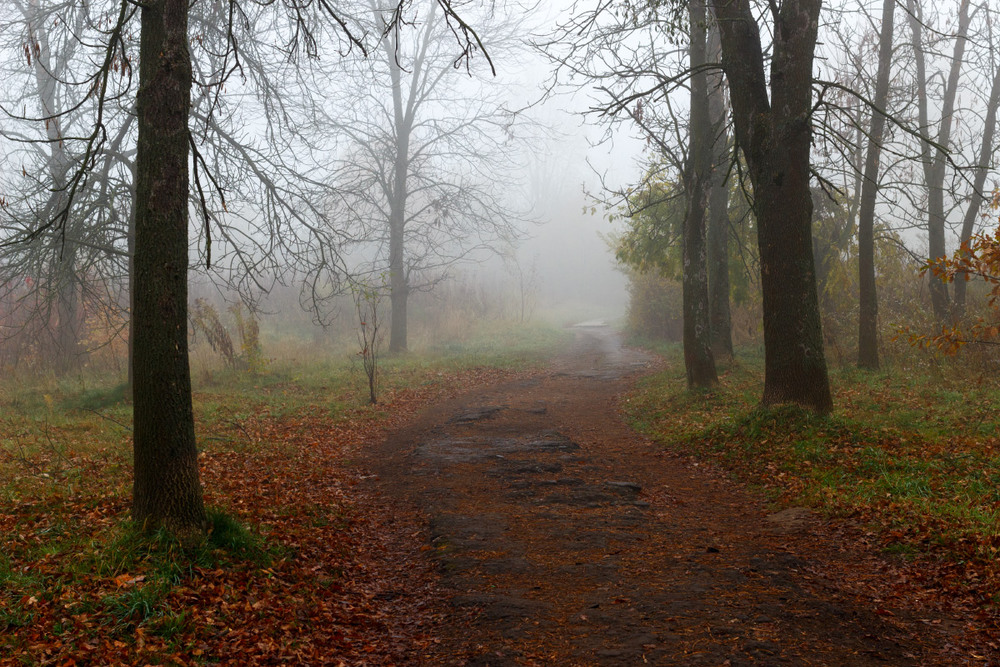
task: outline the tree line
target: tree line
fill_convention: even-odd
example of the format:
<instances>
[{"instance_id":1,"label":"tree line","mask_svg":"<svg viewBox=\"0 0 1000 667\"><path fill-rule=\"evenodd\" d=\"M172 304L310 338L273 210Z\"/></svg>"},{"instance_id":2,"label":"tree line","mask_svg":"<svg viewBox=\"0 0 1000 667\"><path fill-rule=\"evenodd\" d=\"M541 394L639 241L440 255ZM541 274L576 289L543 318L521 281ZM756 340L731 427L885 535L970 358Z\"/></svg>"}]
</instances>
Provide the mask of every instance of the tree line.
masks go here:
<instances>
[{"instance_id":1,"label":"tree line","mask_svg":"<svg viewBox=\"0 0 1000 667\"><path fill-rule=\"evenodd\" d=\"M997 163L995 134L1000 77L994 39L995 7L971 0L937 3L910 0L852 1L790 0L762 5L744 0L693 0L689 2L620 2L579 9L543 47L557 65L557 84L595 87L602 95L591 111L607 122L631 126L648 141L648 167L641 182L608 193L604 202L628 223L617 245L618 257L638 272L653 270L677 276L681 282L684 358L690 387L709 387L717 383L716 359L732 355L730 308L733 253L752 258L745 270L758 285L765 355L764 405L792 401L825 413L832 408L821 313L832 265L852 263L857 289L846 308L856 310L856 364L864 369L879 369L881 340L878 284L886 282L901 253L912 256L911 278L956 251L967 254L992 190L986 179ZM934 326L955 327L965 315L970 272L939 270L922 274Z\"/></svg>"}]
</instances>

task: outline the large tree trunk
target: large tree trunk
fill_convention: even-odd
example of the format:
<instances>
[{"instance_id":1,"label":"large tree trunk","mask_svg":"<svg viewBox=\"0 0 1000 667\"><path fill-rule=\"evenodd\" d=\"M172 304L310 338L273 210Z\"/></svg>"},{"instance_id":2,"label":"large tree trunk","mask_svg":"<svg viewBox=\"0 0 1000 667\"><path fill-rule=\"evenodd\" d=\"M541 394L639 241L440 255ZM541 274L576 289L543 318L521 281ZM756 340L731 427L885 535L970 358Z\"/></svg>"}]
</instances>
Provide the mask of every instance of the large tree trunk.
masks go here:
<instances>
[{"instance_id":1,"label":"large tree trunk","mask_svg":"<svg viewBox=\"0 0 1000 667\"><path fill-rule=\"evenodd\" d=\"M206 523L195 438L188 353L187 321L189 104L192 75L187 38L188 0L151 0L143 4L141 18L139 89L137 100L138 121L134 306L134 460L133 519L147 529L163 526L182 532L204 529Z\"/></svg>"},{"instance_id":2,"label":"large tree trunk","mask_svg":"<svg viewBox=\"0 0 1000 667\"><path fill-rule=\"evenodd\" d=\"M711 125L708 115L708 83L705 69L706 55L706 16L704 0L691 0L689 5L691 33L690 37L691 97L688 164L686 171L687 208L683 229L683 345L687 382L690 387L709 387L717 384L718 380L711 348L711 335L708 302L708 280L705 235L706 231L706 213L712 163L712 148Z\"/></svg>"},{"instance_id":3,"label":"large tree trunk","mask_svg":"<svg viewBox=\"0 0 1000 667\"><path fill-rule=\"evenodd\" d=\"M135 258L136 212L134 205L130 217L128 227L127 249L128 253L128 262L127 266L128 274L129 323L128 329L127 366L127 385L128 395L131 399L134 393L135 345L135 288L136 284L134 263ZM132 171L133 184L136 184L136 167L133 162ZM133 185L132 197L134 203L136 199Z\"/></svg>"},{"instance_id":4,"label":"large tree trunk","mask_svg":"<svg viewBox=\"0 0 1000 667\"><path fill-rule=\"evenodd\" d=\"M921 134L923 138L922 153L924 177L928 198L927 223L929 260L946 256L944 197L944 183L947 152L949 146L959 79L966 45L969 22L969 0L960 0L956 40L942 102L940 123L933 152L929 140L930 132L921 6L917 0L907 0L915 62L918 91L918 114ZM947 285L939 278L931 275L929 284L933 311L938 319L944 321L951 315Z\"/></svg>"},{"instance_id":5,"label":"large tree trunk","mask_svg":"<svg viewBox=\"0 0 1000 667\"><path fill-rule=\"evenodd\" d=\"M993 143L997 122L998 106L1000 106L1000 67L998 67L991 86L991 91L984 123L982 139L979 156L975 171L973 188L963 222L961 234L961 242L966 248L975 229L975 225L985 200L983 192L993 150ZM954 283L954 314L956 319L963 317L965 312L967 282L964 276L959 276Z\"/></svg>"},{"instance_id":6,"label":"large tree trunk","mask_svg":"<svg viewBox=\"0 0 1000 667\"><path fill-rule=\"evenodd\" d=\"M724 93L724 78L720 72L714 71L708 74L708 109L711 126L713 164L711 168L707 241L711 346L714 357L731 359L733 355L729 270L729 191L727 175L729 169L731 145L728 137ZM710 29L709 36L708 58L715 62L721 61L721 44L717 25L713 24Z\"/></svg>"},{"instance_id":7,"label":"large tree trunk","mask_svg":"<svg viewBox=\"0 0 1000 667\"><path fill-rule=\"evenodd\" d=\"M715 358L729 359L733 358L732 326L730 302L729 259L729 226L730 222L728 212L729 191L725 176L725 165L718 166L712 175L714 182L711 189L709 203L709 220L707 232L711 345Z\"/></svg>"},{"instance_id":8,"label":"large tree trunk","mask_svg":"<svg viewBox=\"0 0 1000 667\"><path fill-rule=\"evenodd\" d=\"M773 54L771 60L771 98L769 102L760 35L748 0L711 0L720 24L724 70L729 80L737 140L747 162L753 187L761 267L765 354L765 383L762 404L794 402L824 413L832 408L817 296L811 234L812 200L809 186L810 168L812 63L816 41L821 0L785 0L775 17Z\"/></svg>"},{"instance_id":9,"label":"large tree trunk","mask_svg":"<svg viewBox=\"0 0 1000 667\"><path fill-rule=\"evenodd\" d=\"M878 311L874 256L874 213L879 180L879 164L885 125L885 115L888 98L889 80L891 65L895 0L884 0L883 5L875 96L873 102L876 108L872 110L868 146L861 189L858 230L859 276L859 316L858 367L877 370L879 364L877 321Z\"/></svg>"}]
</instances>

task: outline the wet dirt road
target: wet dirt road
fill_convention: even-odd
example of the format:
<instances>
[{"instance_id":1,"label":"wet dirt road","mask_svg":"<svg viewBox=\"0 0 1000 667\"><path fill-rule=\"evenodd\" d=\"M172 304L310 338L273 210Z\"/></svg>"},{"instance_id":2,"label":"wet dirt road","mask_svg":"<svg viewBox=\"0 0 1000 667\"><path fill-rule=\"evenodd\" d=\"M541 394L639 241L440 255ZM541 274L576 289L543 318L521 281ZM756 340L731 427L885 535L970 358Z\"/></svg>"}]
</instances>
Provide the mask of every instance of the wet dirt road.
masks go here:
<instances>
[{"instance_id":1,"label":"wet dirt road","mask_svg":"<svg viewBox=\"0 0 1000 667\"><path fill-rule=\"evenodd\" d=\"M769 512L758 498L736 487L711 468L663 453L622 424L618 402L630 383L654 361L640 352L623 348L617 335L605 326L578 327L574 344L538 377L474 391L432 409L383 444L376 455L379 491L415 505L427 520L426 553L435 560L450 600L442 604L446 618L438 645L413 656L413 665L951 665L966 662L948 647L940 622L859 593L858 581L878 582L877 559L858 556L806 511ZM843 585L844 573L851 573L852 586Z\"/></svg>"}]
</instances>

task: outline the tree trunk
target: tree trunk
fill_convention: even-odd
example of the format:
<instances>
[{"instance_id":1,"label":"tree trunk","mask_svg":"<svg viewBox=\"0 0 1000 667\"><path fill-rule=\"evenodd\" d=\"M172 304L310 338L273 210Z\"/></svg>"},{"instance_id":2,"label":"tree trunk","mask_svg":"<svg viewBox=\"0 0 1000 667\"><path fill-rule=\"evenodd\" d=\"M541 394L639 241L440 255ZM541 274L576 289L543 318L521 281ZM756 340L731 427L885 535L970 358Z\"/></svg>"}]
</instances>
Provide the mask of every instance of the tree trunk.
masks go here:
<instances>
[{"instance_id":1,"label":"tree trunk","mask_svg":"<svg viewBox=\"0 0 1000 667\"><path fill-rule=\"evenodd\" d=\"M979 157L975 171L973 189L963 222L960 242L966 248L975 229L975 224L985 200L983 191L989 167L997 121L998 107L1000 103L1000 67L998 67L991 86L991 91L984 123L982 140ZM958 276L954 284L954 318L958 319L964 316L966 299L967 283L965 276Z\"/></svg>"},{"instance_id":2,"label":"tree trunk","mask_svg":"<svg viewBox=\"0 0 1000 667\"><path fill-rule=\"evenodd\" d=\"M401 224L392 224L390 228L390 297L391 319L389 353L404 353L407 349L407 307L409 292L405 269L403 239L403 229Z\"/></svg>"},{"instance_id":3,"label":"tree trunk","mask_svg":"<svg viewBox=\"0 0 1000 667\"><path fill-rule=\"evenodd\" d=\"M724 167L720 167L718 171L713 173L713 180L719 179L712 185L709 202L709 219L707 235L708 257L710 325L711 333L711 347L715 358L728 359L733 358L732 325L730 303L729 258L729 227L728 204L729 196Z\"/></svg>"},{"instance_id":4,"label":"tree trunk","mask_svg":"<svg viewBox=\"0 0 1000 667\"><path fill-rule=\"evenodd\" d=\"M917 0L907 0L916 69L918 92L918 113L921 134L923 138L922 155L924 177L928 198L928 255L930 260L946 256L944 197L944 183L947 151L949 146L959 77L963 61L969 23L969 0L961 0L956 38L949 74L945 87L939 128L933 155L929 141L930 132L925 59L922 35L922 19L921 8ZM940 278L930 275L929 282L933 312L938 319L944 321L951 315L947 285Z\"/></svg>"},{"instance_id":5,"label":"tree trunk","mask_svg":"<svg viewBox=\"0 0 1000 667\"><path fill-rule=\"evenodd\" d=\"M732 330L730 304L729 257L729 190L726 176L729 170L731 146L727 130L724 91L724 79L721 72L713 71L708 76L708 111L711 124L712 150L713 160L710 179L709 212L707 239L711 346L714 357L729 359L733 358ZM715 62L721 61L721 48L718 26L713 24L709 33L708 57Z\"/></svg>"},{"instance_id":6,"label":"tree trunk","mask_svg":"<svg viewBox=\"0 0 1000 667\"><path fill-rule=\"evenodd\" d=\"M136 283L134 262L135 258L136 214L136 207L133 205L128 225L127 249L128 253L128 292L129 304L128 311L129 315L127 361L127 389L129 398L133 398L134 390L134 373L135 365L134 360L135 344L135 287ZM134 161L132 167L133 190L132 195L133 202L136 202L135 186L137 173Z\"/></svg>"},{"instance_id":7,"label":"tree trunk","mask_svg":"<svg viewBox=\"0 0 1000 667\"><path fill-rule=\"evenodd\" d=\"M405 252L406 193L409 164L408 159L408 133L397 133L394 173L392 190L389 194L389 256L391 321L390 332L389 353L404 353L408 348L407 331L407 307L409 291ZM394 77L394 84L399 80Z\"/></svg>"},{"instance_id":8,"label":"tree trunk","mask_svg":"<svg viewBox=\"0 0 1000 667\"><path fill-rule=\"evenodd\" d=\"M393 104L393 125L395 132L395 150L392 183L386 194L389 205L389 255L391 320L390 331L389 352L396 354L404 352L408 349L407 330L407 308L409 289L405 252L406 207L408 198L408 191L410 136L413 124L414 104L412 89L409 102L404 102L403 93L402 71L398 59L398 42L395 31L383 42L383 52L389 67ZM420 63L414 63L412 76L416 76ZM381 17L381 13L372 7L376 16Z\"/></svg>"},{"instance_id":9,"label":"tree trunk","mask_svg":"<svg viewBox=\"0 0 1000 667\"><path fill-rule=\"evenodd\" d=\"M708 83L705 69L706 55L706 14L703 0L692 0L689 5L690 23L691 106L690 110L688 163L686 171L687 208L683 229L683 346L688 387L712 387L718 380L712 351L708 301L708 279L705 237L706 229L706 214L712 159L711 123L708 117Z\"/></svg>"},{"instance_id":10,"label":"tree trunk","mask_svg":"<svg viewBox=\"0 0 1000 667\"><path fill-rule=\"evenodd\" d=\"M884 0L883 4L874 107L872 111L868 146L861 189L858 230L859 276L859 316L858 367L868 369L879 369L877 320L878 311L874 256L874 212L879 180L879 163L884 132L892 54L892 46L895 0Z\"/></svg>"},{"instance_id":11,"label":"tree trunk","mask_svg":"<svg viewBox=\"0 0 1000 667\"><path fill-rule=\"evenodd\" d=\"M195 438L188 353L187 321L189 104L192 75L187 38L188 0L149 0L141 9L139 88L137 99L138 121L134 306L134 462L133 519L148 530L161 526L184 532L203 530L206 523Z\"/></svg>"},{"instance_id":12,"label":"tree trunk","mask_svg":"<svg viewBox=\"0 0 1000 667\"><path fill-rule=\"evenodd\" d=\"M75 249L69 249L64 255L54 273L56 277L55 283L58 289L56 312L57 317L56 344L56 366L58 374L65 374L80 366L82 359L80 303L80 289L75 272Z\"/></svg>"},{"instance_id":13,"label":"tree trunk","mask_svg":"<svg viewBox=\"0 0 1000 667\"><path fill-rule=\"evenodd\" d=\"M747 0L711 0L720 24L724 70L729 80L737 140L746 159L753 188L760 254L765 354L765 383L762 403L767 405L790 401L827 413L832 407L817 297L811 234L812 201L809 184L810 168L812 66L822 0L784 0L775 18L773 54L771 60L771 102L769 100L759 31Z\"/></svg>"},{"instance_id":14,"label":"tree trunk","mask_svg":"<svg viewBox=\"0 0 1000 667\"><path fill-rule=\"evenodd\" d=\"M67 220L52 249L54 255L49 272L48 286L55 301L55 318L48 317L48 331L51 341L51 354L56 372L61 375L79 367L81 362L80 289L83 278L77 275L76 225L71 220ZM35 55L32 66L40 106L44 117L48 150L47 169L51 183L50 194L42 212L43 218L48 221L61 212L67 203L66 176L72 165L66 150L61 127L61 111L57 95L57 72L63 69L65 61L53 60L53 56L68 57L62 54L53 54L49 42L46 26L35 26L29 18L29 38L35 41ZM37 10L37 3L31 3L32 9Z\"/></svg>"}]
</instances>

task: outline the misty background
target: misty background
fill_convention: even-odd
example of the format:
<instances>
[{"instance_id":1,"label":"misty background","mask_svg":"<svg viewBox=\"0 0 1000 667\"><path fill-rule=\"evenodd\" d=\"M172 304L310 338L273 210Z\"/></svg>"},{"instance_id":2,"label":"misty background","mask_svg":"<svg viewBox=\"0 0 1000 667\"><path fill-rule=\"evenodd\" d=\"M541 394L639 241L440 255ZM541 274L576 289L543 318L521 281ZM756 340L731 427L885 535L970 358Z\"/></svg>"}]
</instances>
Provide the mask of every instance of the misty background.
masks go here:
<instances>
[{"instance_id":1,"label":"misty background","mask_svg":"<svg viewBox=\"0 0 1000 667\"><path fill-rule=\"evenodd\" d=\"M216 5L193 7L191 44L196 83L192 99L194 185L190 199L191 301L200 299L220 313L238 303L260 318L262 331L279 339L279 324L310 330L318 322L334 329L301 336L350 341L358 317L351 290L373 283L394 294L402 290L387 284L392 250L387 170L400 130L392 127L393 76L405 83L425 57L439 73L412 136L444 136L439 154L418 156L411 168L415 191L405 211L416 211L405 251L416 333L423 342L438 338L434 326L507 319L544 321L559 326L599 317L622 324L630 306L629 287L662 295L659 331L677 325L676 274L660 266L665 282L652 285L656 273L618 264L614 248L644 216L672 225L677 211L645 209L639 198L681 182L687 129L686 51L658 18L650 23L598 15L592 36L573 28L592 8L570 3L463 5L491 60L478 48L464 55L444 23L433 36L435 2L409 4L405 26L364 50L321 21L298 53L284 19L257 5L240 27L239 58L235 60ZM3 221L0 259L5 363L15 365L37 357L65 356L68 368L104 352L120 361L128 341L130 231L136 132L134 113L138 31L134 16L125 22L100 100L93 83L118 6L9 1L3 25L2 144ZM900 23L894 37L898 68L890 88L892 119L876 208L887 259L879 280L898 288L884 314L883 341L908 318L922 326L930 320L893 306L927 297L924 280L915 280L926 252L928 191L921 182L921 133L933 134L945 110L952 49L967 43L952 116L943 241L948 252L957 247L964 217L981 228L984 198L995 184L995 147L987 147L984 185L969 187L988 119L990 81L997 68L991 7L975 2L960 26L957 3L917 5L926 28L925 85L921 90L907 32ZM877 44L877 3L837 2L824 5L816 77L824 93L814 145L815 236L829 345L846 360L855 311L850 299L856 210L865 140ZM729 227L735 333L747 343L760 336L754 223L733 187ZM343 19L360 36L381 33L378 3L348 3ZM655 59L659 72L641 68L642 59Z\"/></svg>"}]
</instances>

